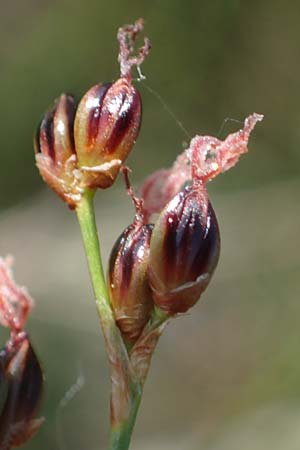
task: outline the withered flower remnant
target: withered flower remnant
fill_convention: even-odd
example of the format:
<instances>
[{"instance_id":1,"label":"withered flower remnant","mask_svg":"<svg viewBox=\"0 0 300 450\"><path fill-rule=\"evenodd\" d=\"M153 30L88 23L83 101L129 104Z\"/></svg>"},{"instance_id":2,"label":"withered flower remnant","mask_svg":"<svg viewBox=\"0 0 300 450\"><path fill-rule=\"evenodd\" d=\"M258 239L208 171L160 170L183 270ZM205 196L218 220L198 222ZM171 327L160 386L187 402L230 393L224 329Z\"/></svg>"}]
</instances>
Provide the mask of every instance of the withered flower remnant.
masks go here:
<instances>
[{"instance_id":1,"label":"withered flower remnant","mask_svg":"<svg viewBox=\"0 0 300 450\"><path fill-rule=\"evenodd\" d=\"M234 166L237 162L240 156L248 151L248 143L249 137L257 122L263 119L262 115L255 113L246 118L244 124L244 128L234 133L228 135L226 139L222 141L212 136L200 136L196 135L191 141L189 147L181 154L177 158L171 168L159 170L147 177L141 188L141 193L144 203L144 210L148 218L155 213L160 213L165 206L186 184L190 184L195 177L200 178L203 185L219 174ZM194 171L194 177L192 173L192 166Z\"/></svg>"},{"instance_id":2,"label":"withered flower remnant","mask_svg":"<svg viewBox=\"0 0 300 450\"><path fill-rule=\"evenodd\" d=\"M13 257L8 257L4 259L0 257L0 325L1 325L10 329L11 333L16 334L23 331L28 317L32 310L34 303L26 289L26 288L18 286L14 280L11 268L13 264Z\"/></svg>"}]
</instances>

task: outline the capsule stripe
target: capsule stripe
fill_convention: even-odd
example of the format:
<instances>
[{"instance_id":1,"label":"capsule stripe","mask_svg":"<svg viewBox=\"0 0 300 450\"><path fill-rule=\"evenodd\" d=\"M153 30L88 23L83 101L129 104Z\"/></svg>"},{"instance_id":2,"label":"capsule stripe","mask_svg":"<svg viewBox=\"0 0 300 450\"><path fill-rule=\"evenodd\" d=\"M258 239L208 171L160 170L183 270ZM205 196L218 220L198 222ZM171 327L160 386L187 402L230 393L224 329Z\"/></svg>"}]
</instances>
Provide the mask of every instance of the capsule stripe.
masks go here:
<instances>
[{"instance_id":1,"label":"capsule stripe","mask_svg":"<svg viewBox=\"0 0 300 450\"><path fill-rule=\"evenodd\" d=\"M44 140L46 145L45 146L47 149L48 156L52 159L55 160L54 139L54 118L56 111L56 105L55 108L48 113L47 112L46 116L42 122L41 127L41 140Z\"/></svg>"},{"instance_id":2,"label":"capsule stripe","mask_svg":"<svg viewBox=\"0 0 300 450\"><path fill-rule=\"evenodd\" d=\"M39 123L34 136L34 149L35 153L41 153L40 136L42 123L43 119L39 121Z\"/></svg>"},{"instance_id":3,"label":"capsule stripe","mask_svg":"<svg viewBox=\"0 0 300 450\"><path fill-rule=\"evenodd\" d=\"M65 105L65 110L67 118L67 122L69 127L69 136L71 143L71 149L72 153L75 153L74 129L73 127L77 106L78 102L75 100L73 96L69 95L66 96Z\"/></svg>"},{"instance_id":4,"label":"capsule stripe","mask_svg":"<svg viewBox=\"0 0 300 450\"><path fill-rule=\"evenodd\" d=\"M140 114L140 109L141 102L139 94L137 91L134 91L132 95L132 99L127 98L129 97L128 93L123 95L121 109L126 102L130 103L130 105L125 112L121 114L117 120L110 136L106 145L106 149L107 153L113 153L120 143L124 138L128 131L132 134L137 135L139 131L140 127L141 120L139 120L138 126L136 129L132 129L131 125L134 123L134 117Z\"/></svg>"},{"instance_id":5,"label":"capsule stripe","mask_svg":"<svg viewBox=\"0 0 300 450\"><path fill-rule=\"evenodd\" d=\"M163 242L164 277L166 285L169 283L194 281L199 275L210 269L211 262L214 254L218 251L219 243L219 234L216 220L210 203L204 219L201 214L201 204L196 203L193 197L187 196L183 199L183 193L180 193L178 198L179 202L176 207L176 211L170 211L166 214L165 221L165 236Z\"/></svg>"},{"instance_id":6,"label":"capsule stripe","mask_svg":"<svg viewBox=\"0 0 300 450\"><path fill-rule=\"evenodd\" d=\"M98 99L98 104L94 107L91 108L88 114L87 123L87 136L88 146L92 146L97 138L99 131L99 127L101 115L102 108L104 99L108 91L112 84L110 82L105 84L100 84L95 87L90 94L87 100L91 98L95 98Z\"/></svg>"}]
</instances>

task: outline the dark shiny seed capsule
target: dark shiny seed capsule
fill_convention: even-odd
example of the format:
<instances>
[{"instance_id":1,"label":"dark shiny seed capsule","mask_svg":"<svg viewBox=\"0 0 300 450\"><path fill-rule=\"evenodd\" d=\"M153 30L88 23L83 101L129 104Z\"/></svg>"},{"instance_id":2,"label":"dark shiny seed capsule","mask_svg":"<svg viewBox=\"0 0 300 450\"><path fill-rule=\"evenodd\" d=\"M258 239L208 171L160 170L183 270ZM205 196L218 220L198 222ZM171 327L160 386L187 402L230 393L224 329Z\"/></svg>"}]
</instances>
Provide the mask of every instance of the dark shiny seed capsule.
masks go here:
<instances>
[{"instance_id":1,"label":"dark shiny seed capsule","mask_svg":"<svg viewBox=\"0 0 300 450\"><path fill-rule=\"evenodd\" d=\"M91 187L107 188L113 183L119 172L120 168L133 146L138 135L141 121L141 99L139 93L127 78L121 78L112 84L99 84L91 88L84 96L79 104L75 119L75 144L79 167L84 171L86 184Z\"/></svg>"},{"instance_id":2,"label":"dark shiny seed capsule","mask_svg":"<svg viewBox=\"0 0 300 450\"><path fill-rule=\"evenodd\" d=\"M219 229L214 211L208 199L206 190L197 190L192 187L187 187L173 198L162 211L154 228L151 241L149 267L149 277L155 304L164 311L169 314L183 313L196 303L200 296L207 286L218 262L220 245Z\"/></svg>"},{"instance_id":3,"label":"dark shiny seed capsule","mask_svg":"<svg viewBox=\"0 0 300 450\"><path fill-rule=\"evenodd\" d=\"M127 343L134 343L140 335L150 316L153 305L152 297L148 282L147 273L151 235L153 226L149 224L145 225L137 222L125 229L115 244L110 257L109 266L108 282L111 299L117 323Z\"/></svg>"},{"instance_id":4,"label":"dark shiny seed capsule","mask_svg":"<svg viewBox=\"0 0 300 450\"><path fill-rule=\"evenodd\" d=\"M38 430L44 419L36 419L35 416L42 396L43 380L43 374L39 362L27 336L19 342L12 345L9 343L0 353L0 394L1 398L0 427L0 450L8 450L24 443L30 439Z\"/></svg>"},{"instance_id":5,"label":"dark shiny seed capsule","mask_svg":"<svg viewBox=\"0 0 300 450\"><path fill-rule=\"evenodd\" d=\"M73 96L65 94L62 94L55 102L53 107L47 111L41 122L36 134L35 145L35 149L37 153L41 152L45 156L51 158L54 164L64 164L69 157L76 152L75 151L73 129L74 119L77 105Z\"/></svg>"},{"instance_id":6,"label":"dark shiny seed capsule","mask_svg":"<svg viewBox=\"0 0 300 450\"><path fill-rule=\"evenodd\" d=\"M81 191L76 173L77 163L75 152L73 128L76 109L76 101L72 96L64 94L55 102L53 107L46 113L40 124L34 143L36 155L36 163L42 177L49 187L55 191L71 208L75 207L81 197Z\"/></svg>"}]
</instances>

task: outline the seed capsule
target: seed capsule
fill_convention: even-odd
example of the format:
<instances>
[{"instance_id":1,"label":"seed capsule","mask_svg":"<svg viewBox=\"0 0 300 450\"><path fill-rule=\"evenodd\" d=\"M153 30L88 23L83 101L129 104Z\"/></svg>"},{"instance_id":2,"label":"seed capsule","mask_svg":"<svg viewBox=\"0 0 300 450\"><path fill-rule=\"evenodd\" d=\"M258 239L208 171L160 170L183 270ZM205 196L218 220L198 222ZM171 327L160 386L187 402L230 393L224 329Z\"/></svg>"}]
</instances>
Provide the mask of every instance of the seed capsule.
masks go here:
<instances>
[{"instance_id":1,"label":"seed capsule","mask_svg":"<svg viewBox=\"0 0 300 450\"><path fill-rule=\"evenodd\" d=\"M139 132L141 120L141 99L139 93L128 78L121 78L113 84L99 84L91 88L84 96L79 104L75 119L75 141L79 167L84 173L84 183L90 187L106 188L112 185L119 172L121 166L134 144Z\"/></svg>"},{"instance_id":2,"label":"seed capsule","mask_svg":"<svg viewBox=\"0 0 300 450\"><path fill-rule=\"evenodd\" d=\"M1 450L9 450L24 443L30 439L38 430L44 419L36 419L35 416L41 399L43 384L43 374L37 358L33 349L27 336L24 336L20 342L14 343L10 341L5 348L0 351L0 388L1 398L4 400L2 410L0 413L0 446Z\"/></svg>"},{"instance_id":3,"label":"seed capsule","mask_svg":"<svg viewBox=\"0 0 300 450\"><path fill-rule=\"evenodd\" d=\"M46 183L65 201L73 208L78 200L79 190L77 186L77 180L75 176L76 160L73 130L74 119L76 110L76 103L74 98L69 95L63 94L56 101L53 107L47 111L37 131L34 144L36 155L36 162L41 175Z\"/></svg>"},{"instance_id":4,"label":"seed capsule","mask_svg":"<svg viewBox=\"0 0 300 450\"><path fill-rule=\"evenodd\" d=\"M189 186L175 196L166 206L161 213L154 228L151 241L149 265L149 278L155 304L169 315L185 312L196 303L202 293L206 288L217 264L219 256L220 242L219 230L216 217L209 200L205 188L197 189L193 186Z\"/></svg>"},{"instance_id":5,"label":"seed capsule","mask_svg":"<svg viewBox=\"0 0 300 450\"><path fill-rule=\"evenodd\" d=\"M114 245L110 258L109 265L108 283L113 307L115 313L116 321L127 343L134 343L140 335L143 329L150 317L150 313L153 306L151 291L149 287L147 275L147 269L149 256L150 242L153 226L149 224L145 225L137 221L135 223L126 228Z\"/></svg>"},{"instance_id":6,"label":"seed capsule","mask_svg":"<svg viewBox=\"0 0 300 450\"><path fill-rule=\"evenodd\" d=\"M76 103L74 97L66 94L62 94L59 99L56 100L53 107L47 111L38 129L36 139L36 153L41 152L43 155L51 158L54 164L59 165L63 165L71 155L75 153L73 130L73 126L76 109Z\"/></svg>"}]
</instances>

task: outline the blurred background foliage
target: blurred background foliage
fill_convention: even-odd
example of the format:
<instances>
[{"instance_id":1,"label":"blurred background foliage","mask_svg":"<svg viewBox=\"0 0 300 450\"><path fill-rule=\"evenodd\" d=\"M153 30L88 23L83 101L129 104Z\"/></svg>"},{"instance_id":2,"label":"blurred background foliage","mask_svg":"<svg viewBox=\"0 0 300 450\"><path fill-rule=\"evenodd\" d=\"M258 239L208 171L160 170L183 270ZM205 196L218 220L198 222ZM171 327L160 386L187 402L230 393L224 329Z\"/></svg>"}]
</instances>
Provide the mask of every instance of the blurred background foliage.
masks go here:
<instances>
[{"instance_id":1,"label":"blurred background foliage","mask_svg":"<svg viewBox=\"0 0 300 450\"><path fill-rule=\"evenodd\" d=\"M133 442L133 450L173 450L298 449L300 444L299 275L300 183L299 179L300 109L299 71L300 5L282 0L247 1L237 0L129 0L10 0L0 0L0 136L0 254L15 254L17 280L27 286L38 302L29 329L47 375L47 387L43 410L46 422L38 436L25 447L29 450L105 449L108 424L108 372L77 225L73 214L43 185L34 165L32 136L43 112L62 91L72 92L79 97L93 84L118 78L116 29L142 16L146 21L146 34L151 38L153 49L143 68L147 80L139 84L144 106L143 126L138 142L129 160L135 184L157 167L168 166L193 134L211 134L223 138L242 124L227 119L242 121L252 111L265 114L250 140L250 151L233 171L215 180L209 188L219 218L223 244L221 261L213 282L203 300L187 317L176 321L167 329L155 356ZM119 181L112 190L97 194L97 213L102 230L103 252L106 260L113 242L132 217L130 204ZM79 376L85 384L72 401L63 407L60 401ZM188 134L183 132L178 122L183 124ZM3 343L7 333L1 329Z\"/></svg>"}]
</instances>

